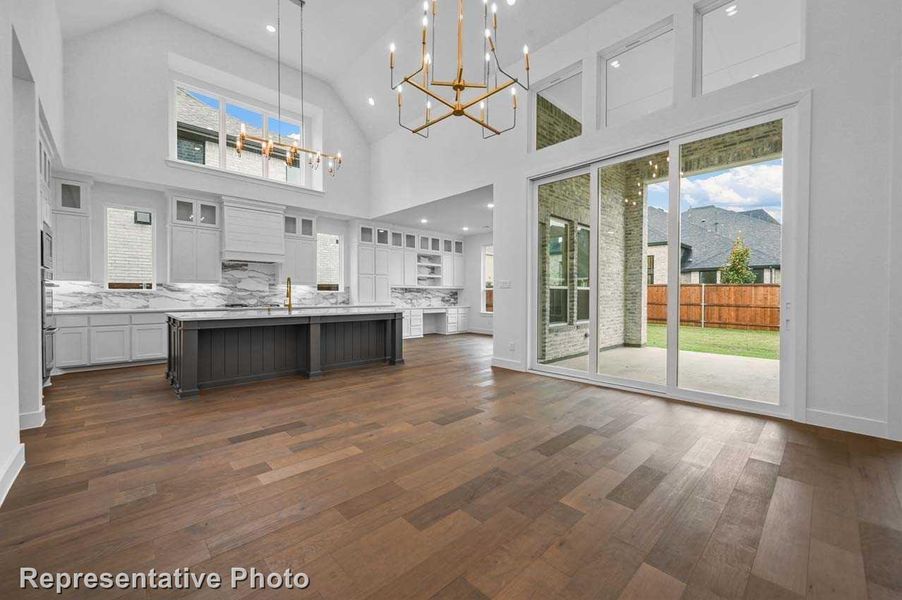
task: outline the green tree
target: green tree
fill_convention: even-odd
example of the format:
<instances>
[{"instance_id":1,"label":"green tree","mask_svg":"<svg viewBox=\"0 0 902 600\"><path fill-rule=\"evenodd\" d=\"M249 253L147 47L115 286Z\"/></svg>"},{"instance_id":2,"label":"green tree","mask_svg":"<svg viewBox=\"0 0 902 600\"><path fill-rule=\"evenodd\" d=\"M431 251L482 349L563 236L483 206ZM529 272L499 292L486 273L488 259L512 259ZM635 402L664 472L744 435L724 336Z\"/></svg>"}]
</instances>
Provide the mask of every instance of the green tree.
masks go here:
<instances>
[{"instance_id":1,"label":"green tree","mask_svg":"<svg viewBox=\"0 0 902 600\"><path fill-rule=\"evenodd\" d=\"M727 284L750 284L756 282L756 276L749 266L750 248L744 244L741 236L736 239L733 245L728 262L721 270L721 282Z\"/></svg>"}]
</instances>

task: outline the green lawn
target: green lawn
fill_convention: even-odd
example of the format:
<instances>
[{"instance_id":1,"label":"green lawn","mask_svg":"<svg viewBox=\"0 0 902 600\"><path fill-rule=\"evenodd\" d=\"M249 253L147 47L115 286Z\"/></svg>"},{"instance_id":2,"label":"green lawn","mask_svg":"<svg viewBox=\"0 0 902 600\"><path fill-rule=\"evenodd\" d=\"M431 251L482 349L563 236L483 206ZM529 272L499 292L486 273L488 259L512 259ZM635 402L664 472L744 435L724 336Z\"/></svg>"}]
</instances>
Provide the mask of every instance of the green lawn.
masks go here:
<instances>
[{"instance_id":1,"label":"green lawn","mask_svg":"<svg viewBox=\"0 0 902 600\"><path fill-rule=\"evenodd\" d=\"M779 359L779 331L761 331L695 327L691 326L680 326L680 350L770 359ZM648 346L666 348L666 325L648 324Z\"/></svg>"}]
</instances>

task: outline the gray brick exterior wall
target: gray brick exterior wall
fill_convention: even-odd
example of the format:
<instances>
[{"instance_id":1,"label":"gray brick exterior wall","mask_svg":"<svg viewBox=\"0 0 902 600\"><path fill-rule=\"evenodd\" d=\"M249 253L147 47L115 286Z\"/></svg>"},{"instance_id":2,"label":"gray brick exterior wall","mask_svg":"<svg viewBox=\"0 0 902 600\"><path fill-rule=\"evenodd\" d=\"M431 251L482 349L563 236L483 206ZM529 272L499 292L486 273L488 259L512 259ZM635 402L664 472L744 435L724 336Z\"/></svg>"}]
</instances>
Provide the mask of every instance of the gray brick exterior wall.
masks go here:
<instances>
[{"instance_id":1,"label":"gray brick exterior wall","mask_svg":"<svg viewBox=\"0 0 902 600\"><path fill-rule=\"evenodd\" d=\"M539 186L539 236L540 278L539 305L538 358L542 363L587 353L589 349L589 323L576 323L577 300L576 283L577 259L576 229L579 224L591 226L590 189L590 179L587 174ZM548 324L549 316L548 271L545 267L549 249L548 223L552 217L569 223L567 244L568 290L567 323L552 325Z\"/></svg>"},{"instance_id":2,"label":"gray brick exterior wall","mask_svg":"<svg viewBox=\"0 0 902 600\"><path fill-rule=\"evenodd\" d=\"M580 122L540 95L536 95L536 150L541 149L581 135L582 131L582 126Z\"/></svg>"},{"instance_id":3,"label":"gray brick exterior wall","mask_svg":"<svg viewBox=\"0 0 902 600\"><path fill-rule=\"evenodd\" d=\"M153 258L153 225L134 224L134 210L108 208L106 216L107 220L107 236L106 240L107 256L107 281L113 283L154 283Z\"/></svg>"}]
</instances>

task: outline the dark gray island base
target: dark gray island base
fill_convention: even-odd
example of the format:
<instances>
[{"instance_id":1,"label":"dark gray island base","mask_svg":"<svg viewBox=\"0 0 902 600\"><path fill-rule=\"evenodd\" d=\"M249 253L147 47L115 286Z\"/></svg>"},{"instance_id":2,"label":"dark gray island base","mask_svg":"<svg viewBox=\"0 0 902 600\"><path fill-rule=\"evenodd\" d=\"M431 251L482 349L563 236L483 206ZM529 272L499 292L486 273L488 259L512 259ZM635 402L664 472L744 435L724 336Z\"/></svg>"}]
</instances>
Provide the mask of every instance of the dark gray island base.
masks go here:
<instances>
[{"instance_id":1,"label":"dark gray island base","mask_svg":"<svg viewBox=\"0 0 902 600\"><path fill-rule=\"evenodd\" d=\"M347 308L297 309L290 312L285 309L257 310L227 312L172 313L168 315L168 352L167 378L180 398L197 395L201 389L249 382L289 375L301 374L311 378L318 377L328 370L382 362L392 365L403 363L402 313L392 308Z\"/></svg>"}]
</instances>

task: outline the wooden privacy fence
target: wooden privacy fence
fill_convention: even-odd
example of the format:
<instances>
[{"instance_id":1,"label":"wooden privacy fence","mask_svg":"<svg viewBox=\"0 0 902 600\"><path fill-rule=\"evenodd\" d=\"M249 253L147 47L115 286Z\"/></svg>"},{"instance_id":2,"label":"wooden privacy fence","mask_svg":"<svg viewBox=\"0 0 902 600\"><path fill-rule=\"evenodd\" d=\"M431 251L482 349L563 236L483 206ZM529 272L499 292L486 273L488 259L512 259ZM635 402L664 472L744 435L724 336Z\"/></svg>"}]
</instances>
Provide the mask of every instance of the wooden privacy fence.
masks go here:
<instances>
[{"instance_id":1,"label":"wooden privacy fence","mask_svg":"<svg viewBox=\"0 0 902 600\"><path fill-rule=\"evenodd\" d=\"M682 325L691 325L703 327L764 330L780 330L780 284L725 285L717 284L683 284L680 288L680 321ZM667 285L649 285L647 301L648 321L654 323L667 323Z\"/></svg>"}]
</instances>

